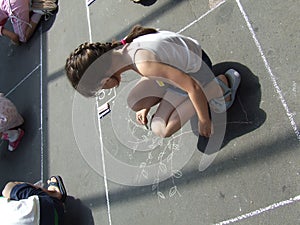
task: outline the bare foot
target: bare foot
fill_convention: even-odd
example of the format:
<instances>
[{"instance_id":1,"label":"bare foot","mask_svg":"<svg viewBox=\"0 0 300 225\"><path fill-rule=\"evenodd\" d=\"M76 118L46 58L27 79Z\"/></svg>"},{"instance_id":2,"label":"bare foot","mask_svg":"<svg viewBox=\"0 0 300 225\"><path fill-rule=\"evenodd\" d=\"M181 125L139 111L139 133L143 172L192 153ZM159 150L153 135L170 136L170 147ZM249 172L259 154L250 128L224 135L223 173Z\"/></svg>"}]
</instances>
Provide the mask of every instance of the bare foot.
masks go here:
<instances>
[{"instance_id":1,"label":"bare foot","mask_svg":"<svg viewBox=\"0 0 300 225\"><path fill-rule=\"evenodd\" d=\"M143 109L136 112L136 120L141 124L146 124L148 123L147 116L147 115L149 111L149 109Z\"/></svg>"},{"instance_id":2,"label":"bare foot","mask_svg":"<svg viewBox=\"0 0 300 225\"><path fill-rule=\"evenodd\" d=\"M59 189L58 184L58 182L55 177L51 177L50 180L47 181L48 185L49 185L47 190L50 191L53 195L53 197L55 197L59 199L62 199L62 194Z\"/></svg>"}]
</instances>

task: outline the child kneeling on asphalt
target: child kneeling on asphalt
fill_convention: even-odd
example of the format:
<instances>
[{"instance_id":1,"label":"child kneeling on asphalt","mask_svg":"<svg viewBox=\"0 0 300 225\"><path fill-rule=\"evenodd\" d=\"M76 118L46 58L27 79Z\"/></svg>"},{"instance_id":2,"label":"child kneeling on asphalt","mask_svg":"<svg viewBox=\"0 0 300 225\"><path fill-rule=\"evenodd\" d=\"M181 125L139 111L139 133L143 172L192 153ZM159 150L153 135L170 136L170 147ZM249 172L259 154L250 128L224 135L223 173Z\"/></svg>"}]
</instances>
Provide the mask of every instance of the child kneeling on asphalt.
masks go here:
<instances>
[{"instance_id":1,"label":"child kneeling on asphalt","mask_svg":"<svg viewBox=\"0 0 300 225\"><path fill-rule=\"evenodd\" d=\"M13 103L1 93L0 94L0 136L2 140L5 140L9 142L8 146L8 150L10 151L14 151L18 146L24 134L23 130L17 127L23 124L24 121L21 115L19 114L17 109Z\"/></svg>"}]
</instances>

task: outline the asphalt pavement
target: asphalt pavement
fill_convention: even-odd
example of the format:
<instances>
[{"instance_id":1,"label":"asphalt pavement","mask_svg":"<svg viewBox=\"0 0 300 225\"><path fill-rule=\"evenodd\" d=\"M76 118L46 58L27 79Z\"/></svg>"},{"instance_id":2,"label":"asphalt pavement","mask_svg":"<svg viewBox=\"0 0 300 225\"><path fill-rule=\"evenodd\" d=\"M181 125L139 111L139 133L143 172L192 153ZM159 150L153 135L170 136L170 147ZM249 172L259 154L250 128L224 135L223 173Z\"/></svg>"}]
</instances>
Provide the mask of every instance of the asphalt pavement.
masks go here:
<instances>
[{"instance_id":1,"label":"asphalt pavement","mask_svg":"<svg viewBox=\"0 0 300 225\"><path fill-rule=\"evenodd\" d=\"M69 195L65 205L65 224L94 225L161 225L256 224L300 224L299 212L300 208L300 152L299 52L300 29L299 24L300 3L295 0L282 1L278 0L255 1L239 0L143 0L139 4L129 0L96 0L87 6L87 0L65 0L58 2L59 10L47 21L42 21L37 31L29 42L20 46L13 46L5 37L1 37L0 90L13 101L25 120L23 127L26 133L18 149L14 152L7 151L7 142L0 142L0 183L2 188L7 181L16 180L45 183L49 176L58 174L62 176ZM90 41L103 42L122 39L135 24L177 32L191 37L199 41L212 60L214 72L221 73L232 67L240 72L242 80L234 105L226 115L226 131L217 138L222 147L216 150L205 146L195 132L193 119L169 139L156 138L152 132L134 123L133 114L126 105L126 96L139 77L132 72L126 72L122 85L111 91L106 91L97 99L85 99L76 93L66 78L64 68L66 58L79 44ZM97 116L96 107L106 102L110 104L111 112L100 121Z\"/></svg>"}]
</instances>

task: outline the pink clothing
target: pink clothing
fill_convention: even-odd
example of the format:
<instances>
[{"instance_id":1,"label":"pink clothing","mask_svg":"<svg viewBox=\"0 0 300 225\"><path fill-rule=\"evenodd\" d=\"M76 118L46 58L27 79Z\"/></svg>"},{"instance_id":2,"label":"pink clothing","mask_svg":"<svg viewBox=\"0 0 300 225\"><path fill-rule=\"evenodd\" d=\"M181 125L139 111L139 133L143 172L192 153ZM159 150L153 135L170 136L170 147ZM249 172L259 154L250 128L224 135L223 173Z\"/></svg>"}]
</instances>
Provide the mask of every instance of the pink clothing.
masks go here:
<instances>
[{"instance_id":1,"label":"pink clothing","mask_svg":"<svg viewBox=\"0 0 300 225\"><path fill-rule=\"evenodd\" d=\"M0 94L0 132L4 132L8 130L21 125L24 121L22 117L18 112L14 104L1 93Z\"/></svg>"},{"instance_id":2,"label":"pink clothing","mask_svg":"<svg viewBox=\"0 0 300 225\"><path fill-rule=\"evenodd\" d=\"M25 32L30 22L29 14L30 12L30 4L29 0L0 0L0 35L2 35L2 30L5 24L10 17L13 26L14 32L19 36L19 40L22 42L26 42ZM31 18L31 19L34 23L38 23L40 19L41 15L37 14L33 14Z\"/></svg>"}]
</instances>

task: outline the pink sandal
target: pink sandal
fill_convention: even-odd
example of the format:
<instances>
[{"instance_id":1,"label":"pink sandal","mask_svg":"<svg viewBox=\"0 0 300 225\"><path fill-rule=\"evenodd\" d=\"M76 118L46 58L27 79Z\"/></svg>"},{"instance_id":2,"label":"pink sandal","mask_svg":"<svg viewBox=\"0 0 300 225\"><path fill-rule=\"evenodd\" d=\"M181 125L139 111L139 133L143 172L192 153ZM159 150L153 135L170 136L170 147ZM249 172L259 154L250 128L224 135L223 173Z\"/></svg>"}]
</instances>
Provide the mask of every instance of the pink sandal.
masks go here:
<instances>
[{"instance_id":1,"label":"pink sandal","mask_svg":"<svg viewBox=\"0 0 300 225\"><path fill-rule=\"evenodd\" d=\"M21 129L20 128L18 129L19 135L16 141L12 142L9 142L8 149L10 151L14 151L18 146L21 140L24 135L25 132Z\"/></svg>"}]
</instances>

